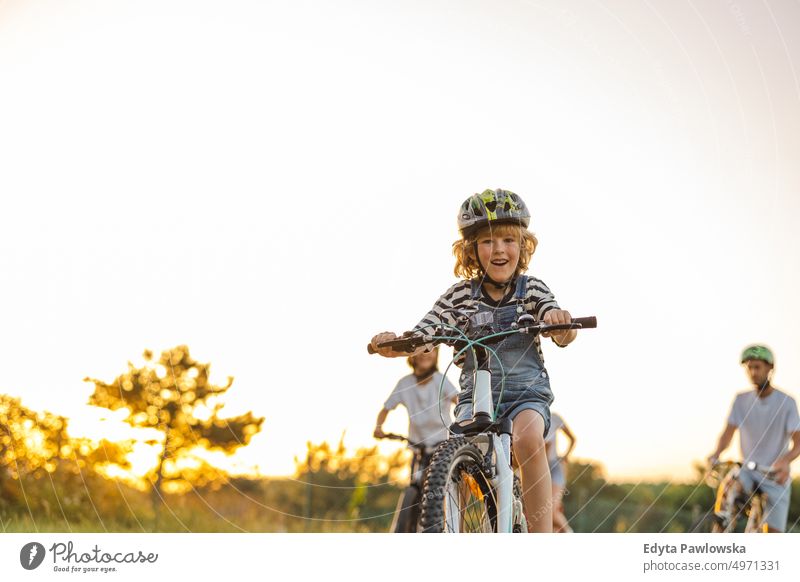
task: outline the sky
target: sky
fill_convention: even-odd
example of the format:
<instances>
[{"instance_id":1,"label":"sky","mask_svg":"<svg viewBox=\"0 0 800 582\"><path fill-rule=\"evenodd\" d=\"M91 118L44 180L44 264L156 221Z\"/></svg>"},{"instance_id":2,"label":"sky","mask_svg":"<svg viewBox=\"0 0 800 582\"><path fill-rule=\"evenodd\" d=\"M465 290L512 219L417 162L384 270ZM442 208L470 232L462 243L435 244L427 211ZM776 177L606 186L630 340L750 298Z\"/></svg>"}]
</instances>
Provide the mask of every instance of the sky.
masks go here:
<instances>
[{"instance_id":1,"label":"sky","mask_svg":"<svg viewBox=\"0 0 800 582\"><path fill-rule=\"evenodd\" d=\"M0 354L0 392L22 397L24 405L69 415L76 433L114 435L117 421L85 405L91 390L85 376L111 380L144 352L187 343L196 359L210 362L217 381L234 376L225 412L252 411L266 418L261 433L236 457L239 468L287 475L308 441L337 440L344 431L348 447L371 446L375 417L396 381L409 370L403 360L367 356L366 344L377 331L410 329L454 281L452 248L458 205L473 192L500 187L519 193L532 211L531 229L541 241L528 271L547 282L561 305L576 316L596 315L600 324L563 351L544 345L557 410L579 438L574 455L601 462L611 480L689 479L693 464L712 452L735 393L749 388L737 356L748 343L765 342L776 351L775 385L800 397L800 336L793 324L800 319L800 236L795 224L800 211L800 6L795 2L427 1L112 1L0 0ZM386 428L402 433L406 420L400 411L391 414Z\"/></svg>"}]
</instances>

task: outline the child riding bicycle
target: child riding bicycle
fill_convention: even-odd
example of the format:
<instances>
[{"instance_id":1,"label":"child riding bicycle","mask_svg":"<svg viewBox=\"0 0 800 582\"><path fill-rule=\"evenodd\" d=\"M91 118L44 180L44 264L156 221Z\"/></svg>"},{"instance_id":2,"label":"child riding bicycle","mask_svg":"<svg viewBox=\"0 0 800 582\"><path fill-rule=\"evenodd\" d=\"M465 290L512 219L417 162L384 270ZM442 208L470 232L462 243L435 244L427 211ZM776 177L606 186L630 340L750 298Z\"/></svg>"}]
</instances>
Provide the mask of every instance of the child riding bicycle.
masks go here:
<instances>
[{"instance_id":1,"label":"child riding bicycle","mask_svg":"<svg viewBox=\"0 0 800 582\"><path fill-rule=\"evenodd\" d=\"M509 330L528 320L543 321L549 324L567 324L571 322L570 313L560 308L548 287L540 279L524 275L538 242L529 230L530 214L523 200L513 192L499 189L472 195L459 208L458 223L461 238L452 245L456 259L455 274L463 279L452 286L438 299L429 313L413 329L423 333L438 325L456 326L458 322L454 310L470 310L477 313L497 331ZM512 437L514 458L520 469L528 531L552 532L551 484L544 439L550 423L549 406L553 399L538 335L512 334L497 344L497 359L492 358L492 396L499 403L498 417L513 420ZM457 421L468 418L472 408L473 375L476 365L472 351L465 351L454 362L463 369L460 378L461 391L455 412ZM386 357L407 356L390 348L379 348L377 344L397 338L394 333L385 332L372 337L371 348ZM563 348L575 339L577 331L570 329L543 333Z\"/></svg>"},{"instance_id":2,"label":"child riding bicycle","mask_svg":"<svg viewBox=\"0 0 800 582\"><path fill-rule=\"evenodd\" d=\"M447 439L447 427L451 421L451 407L456 401L458 392L451 382L438 371L438 346L432 351L411 356L406 360L414 372L401 378L387 399L378 415L373 436L377 439L394 437L383 431L383 425L389 412L402 404L408 412L409 421L407 434L409 446L415 453L410 480L410 490L404 491L399 503L392 529L396 533L416 531L416 519L419 514L419 493L421 489L422 475L430 462L433 450L439 443ZM415 518L410 519L405 513Z\"/></svg>"}]
</instances>

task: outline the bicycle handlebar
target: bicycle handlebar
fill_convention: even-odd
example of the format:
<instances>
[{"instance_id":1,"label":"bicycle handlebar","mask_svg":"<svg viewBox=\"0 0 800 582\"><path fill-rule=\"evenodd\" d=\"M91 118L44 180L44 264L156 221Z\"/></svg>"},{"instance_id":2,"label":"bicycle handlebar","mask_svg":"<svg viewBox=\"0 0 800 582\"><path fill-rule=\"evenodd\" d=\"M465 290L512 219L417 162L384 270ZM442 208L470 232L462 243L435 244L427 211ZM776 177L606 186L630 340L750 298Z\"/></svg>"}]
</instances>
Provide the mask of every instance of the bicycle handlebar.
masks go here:
<instances>
[{"instance_id":1,"label":"bicycle handlebar","mask_svg":"<svg viewBox=\"0 0 800 582\"><path fill-rule=\"evenodd\" d=\"M446 340L433 337L439 335L438 333L428 334L419 334L412 332L405 332L401 337L378 344L378 348L391 348L395 351L406 352L412 352L418 348L431 343L440 343ZM544 332L575 329L588 329L597 327L597 320L595 316L573 318L570 324L552 324L538 323L513 330L509 330L508 334L517 333L539 334ZM370 355L378 352L369 343L367 348ZM464 340L453 337L454 343L459 344L465 344ZM475 341L480 341L480 338L469 338Z\"/></svg>"},{"instance_id":2,"label":"bicycle handlebar","mask_svg":"<svg viewBox=\"0 0 800 582\"><path fill-rule=\"evenodd\" d=\"M379 438L391 440L395 440L407 442L410 447L415 448L421 448L425 446L421 443L413 443L405 436L392 433L384 433L384 435Z\"/></svg>"},{"instance_id":3,"label":"bicycle handlebar","mask_svg":"<svg viewBox=\"0 0 800 582\"><path fill-rule=\"evenodd\" d=\"M408 441L408 438L402 435L400 435L392 433L384 433L384 435L380 438L391 440Z\"/></svg>"},{"instance_id":4,"label":"bicycle handlebar","mask_svg":"<svg viewBox=\"0 0 800 582\"><path fill-rule=\"evenodd\" d=\"M770 478L775 475L776 471L772 466L764 465L751 461L744 463L737 461L723 461L718 459L716 463L711 463L711 468L713 469L718 467L731 466L735 466L763 473L766 477Z\"/></svg>"}]
</instances>

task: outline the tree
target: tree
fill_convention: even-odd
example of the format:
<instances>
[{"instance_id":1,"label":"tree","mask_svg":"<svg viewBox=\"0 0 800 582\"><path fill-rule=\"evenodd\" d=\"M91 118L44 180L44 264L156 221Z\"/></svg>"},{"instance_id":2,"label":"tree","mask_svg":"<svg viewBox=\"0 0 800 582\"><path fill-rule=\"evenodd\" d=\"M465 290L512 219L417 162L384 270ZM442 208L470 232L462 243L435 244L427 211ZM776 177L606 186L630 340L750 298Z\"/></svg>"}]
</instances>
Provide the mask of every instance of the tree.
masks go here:
<instances>
[{"instance_id":1,"label":"tree","mask_svg":"<svg viewBox=\"0 0 800 582\"><path fill-rule=\"evenodd\" d=\"M87 514L88 505L97 509L97 491L103 487L104 477L102 470L113 466L123 470L131 468L126 455L131 451L131 442L125 441L112 443L106 440L95 441L85 438L73 438L68 433L68 422L65 417L47 412L37 412L24 407L18 398L0 394L0 513L17 514L29 514L32 519L47 516L57 507L61 517Z\"/></svg>"},{"instance_id":2,"label":"tree","mask_svg":"<svg viewBox=\"0 0 800 582\"><path fill-rule=\"evenodd\" d=\"M195 459L197 449L233 454L239 447L246 446L252 437L259 432L264 419L256 417L250 412L235 417L221 418L220 412L224 405L219 398L232 386L233 378L229 376L225 385L217 386L209 382L210 364L197 362L191 357L187 346L183 345L162 352L157 362L150 350L143 352L145 363L140 369L129 362L127 371L109 383L97 379L85 378L96 387L89 399L90 404L114 410L127 409L129 413L125 420L132 427L159 431L161 437L146 442L161 445L161 451L155 466L149 475L157 529L159 499L163 498L165 487L186 477L180 466Z\"/></svg>"},{"instance_id":3,"label":"tree","mask_svg":"<svg viewBox=\"0 0 800 582\"><path fill-rule=\"evenodd\" d=\"M38 440L35 436L33 431L38 421L36 413L21 405L20 399L5 395L0 393L0 485L6 477L18 478L20 474L24 474L34 460L29 453L29 449L33 449L33 443Z\"/></svg>"}]
</instances>

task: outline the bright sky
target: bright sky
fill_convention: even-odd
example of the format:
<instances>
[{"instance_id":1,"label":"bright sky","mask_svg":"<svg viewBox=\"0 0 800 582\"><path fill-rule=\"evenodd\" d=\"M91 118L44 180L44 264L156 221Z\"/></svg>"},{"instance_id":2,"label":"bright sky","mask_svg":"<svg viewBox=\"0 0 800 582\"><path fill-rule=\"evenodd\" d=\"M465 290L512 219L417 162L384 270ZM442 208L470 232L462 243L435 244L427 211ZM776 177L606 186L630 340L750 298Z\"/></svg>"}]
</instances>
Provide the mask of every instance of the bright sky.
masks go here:
<instances>
[{"instance_id":1,"label":"bright sky","mask_svg":"<svg viewBox=\"0 0 800 582\"><path fill-rule=\"evenodd\" d=\"M579 438L576 456L599 460L613 479L684 478L713 448L735 392L749 388L737 355L748 342L767 342L777 353L775 384L799 398L800 242L800 4L790 1L759 3L505 1L180 1L0 0L0 275L2 279L0 391L21 396L26 405L73 416L73 430L112 435L84 405L92 387L81 381L87 375L111 380L146 349L160 350L185 342L198 360L211 362L220 381L235 376L228 407L231 414L250 409L266 418L262 432L239 459L269 474L289 473L307 441L336 440L344 429L348 446L370 446L375 417L396 380L408 371L404 361L367 356L365 344L378 331L410 329L451 284L456 210L466 196L491 186L519 192L533 212L532 229L541 241L529 272L543 279L573 316L596 315L600 325L565 350L545 347L558 410ZM404 431L404 416L395 411L387 428Z\"/></svg>"}]
</instances>

